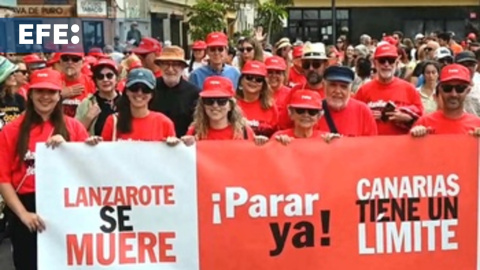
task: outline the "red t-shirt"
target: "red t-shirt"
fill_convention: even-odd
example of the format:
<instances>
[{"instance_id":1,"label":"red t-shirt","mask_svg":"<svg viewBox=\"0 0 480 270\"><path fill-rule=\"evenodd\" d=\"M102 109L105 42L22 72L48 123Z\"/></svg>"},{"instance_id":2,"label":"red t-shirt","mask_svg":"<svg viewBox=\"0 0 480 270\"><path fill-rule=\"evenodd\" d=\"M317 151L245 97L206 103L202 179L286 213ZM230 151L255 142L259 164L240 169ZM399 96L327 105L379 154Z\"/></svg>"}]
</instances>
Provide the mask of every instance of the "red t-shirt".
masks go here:
<instances>
[{"instance_id":1,"label":"red t-shirt","mask_svg":"<svg viewBox=\"0 0 480 270\"><path fill-rule=\"evenodd\" d=\"M140 118L132 118L132 129L131 133L125 134L117 132L117 141L122 140L151 141L165 141L169 137L175 137L175 130L173 122L166 116L162 113L150 111L146 117ZM102 132L102 136L104 141L113 141L113 133L114 129L113 124L113 115L109 115L107 119L104 127Z\"/></svg>"},{"instance_id":2,"label":"red t-shirt","mask_svg":"<svg viewBox=\"0 0 480 270\"><path fill-rule=\"evenodd\" d=\"M303 85L307 83L307 80L305 76L301 73L293 66L292 66L289 71L288 80L288 86L293 87L297 86L298 85Z\"/></svg>"},{"instance_id":3,"label":"red t-shirt","mask_svg":"<svg viewBox=\"0 0 480 270\"><path fill-rule=\"evenodd\" d=\"M271 140L274 140L276 136L281 135L286 135L290 137L297 138L299 138L299 137L296 136L294 132L294 129L288 129L284 130L278 131L277 132L273 134ZM314 129L311 137L307 138L301 138L299 139L318 139L323 137L321 136L328 133L317 129Z\"/></svg>"},{"instance_id":4,"label":"red t-shirt","mask_svg":"<svg viewBox=\"0 0 480 270\"><path fill-rule=\"evenodd\" d=\"M225 128L221 129L217 129L209 128L209 129L207 133L207 138L202 140L233 140L234 138L234 132L233 127L230 125ZM246 140L253 140L255 136L253 129L246 125L245 129L247 137ZM195 132L194 127L190 127L187 132L186 135L195 135ZM242 134L242 139L246 139L243 136Z\"/></svg>"},{"instance_id":5,"label":"red t-shirt","mask_svg":"<svg viewBox=\"0 0 480 270\"><path fill-rule=\"evenodd\" d=\"M18 158L16 154L16 148L20 130L20 126L24 118L24 114L6 126L0 134L0 183L11 183L15 190L22 181L25 176L26 178L19 191L20 194L23 194L35 192L35 156L36 144L45 142L52 136L54 127L50 122L44 122L43 124L35 126L31 129L28 151L24 157ZM65 116L65 121L66 127L70 135L70 142L84 142L89 136L85 128L78 120Z\"/></svg>"},{"instance_id":6,"label":"red t-shirt","mask_svg":"<svg viewBox=\"0 0 480 270\"><path fill-rule=\"evenodd\" d=\"M290 88L283 85L280 88L275 91L274 92L274 96L276 107L277 105L278 112L280 112L287 106L286 101L287 98L291 90Z\"/></svg>"},{"instance_id":7,"label":"red t-shirt","mask_svg":"<svg viewBox=\"0 0 480 270\"><path fill-rule=\"evenodd\" d=\"M423 113L423 107L419 93L412 84L398 78L394 78L389 84L382 84L376 79L369 82L360 87L360 88L355 96L356 99L367 104L370 109L375 110L382 110L389 101L395 103L397 109L401 109L413 115L421 116ZM377 120L378 135L399 135L408 133L408 128L405 128L393 122L389 121L385 122Z\"/></svg>"},{"instance_id":8,"label":"red t-shirt","mask_svg":"<svg viewBox=\"0 0 480 270\"><path fill-rule=\"evenodd\" d=\"M75 80L67 80L65 75L63 74L63 82L66 87L70 87L79 84L84 85L85 89L83 93L77 96L63 100L63 104L64 112L67 116L74 117L76 113L76 110L79 104L89 95L95 93L96 86L91 78L84 74L80 74L80 76Z\"/></svg>"},{"instance_id":9,"label":"red t-shirt","mask_svg":"<svg viewBox=\"0 0 480 270\"><path fill-rule=\"evenodd\" d=\"M415 124L415 126L419 126L419 125L431 128L434 134L467 134L472 131L476 128L480 128L480 118L472 114L464 113L460 118L454 119L446 118L442 110L441 112L440 110L424 116L419 119Z\"/></svg>"},{"instance_id":10,"label":"red t-shirt","mask_svg":"<svg viewBox=\"0 0 480 270\"><path fill-rule=\"evenodd\" d=\"M126 79L123 79L118 82L116 87L117 91L120 91L118 92L123 93L125 89L126 83Z\"/></svg>"},{"instance_id":11,"label":"red t-shirt","mask_svg":"<svg viewBox=\"0 0 480 270\"><path fill-rule=\"evenodd\" d=\"M262 109L260 99L253 102L247 102L241 99L238 99L237 102L243 112L243 114L248 121L250 126L254 131L256 135L261 135L269 137L277 130L278 122L278 111L276 105L266 110Z\"/></svg>"},{"instance_id":12,"label":"red t-shirt","mask_svg":"<svg viewBox=\"0 0 480 270\"><path fill-rule=\"evenodd\" d=\"M28 90L29 84L27 83L23 85L19 88L17 93L23 97L24 97L25 100L27 100L28 94Z\"/></svg>"},{"instance_id":13,"label":"red t-shirt","mask_svg":"<svg viewBox=\"0 0 480 270\"><path fill-rule=\"evenodd\" d=\"M370 109L363 103L354 99L350 99L347 105L344 109L337 111L330 109L329 111L338 133L344 136L372 136L377 135L377 125ZM317 127L321 130L328 132L331 132L324 115L319 121Z\"/></svg>"},{"instance_id":14,"label":"red t-shirt","mask_svg":"<svg viewBox=\"0 0 480 270\"><path fill-rule=\"evenodd\" d=\"M322 87L318 89L312 89L305 83L306 84L298 85L296 86L291 89L285 99L285 105L281 111L279 111L279 128L280 130L292 128L293 127L293 123L290 118L288 111L288 106L290 103L291 98L294 92L295 92L299 90L309 90L318 92L322 98L322 99L326 97L325 96L324 88Z\"/></svg>"}]
</instances>

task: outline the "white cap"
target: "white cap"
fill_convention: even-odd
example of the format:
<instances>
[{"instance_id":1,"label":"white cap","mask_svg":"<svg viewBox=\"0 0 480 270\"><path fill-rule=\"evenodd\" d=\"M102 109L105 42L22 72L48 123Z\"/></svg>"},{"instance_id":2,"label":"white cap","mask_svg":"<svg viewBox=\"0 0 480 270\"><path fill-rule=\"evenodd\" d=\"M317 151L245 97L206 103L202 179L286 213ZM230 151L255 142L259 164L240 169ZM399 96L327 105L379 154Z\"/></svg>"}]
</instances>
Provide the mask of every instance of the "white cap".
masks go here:
<instances>
[{"instance_id":1,"label":"white cap","mask_svg":"<svg viewBox=\"0 0 480 270\"><path fill-rule=\"evenodd\" d=\"M415 40L422 39L425 37L423 34L420 33L416 34L415 39Z\"/></svg>"},{"instance_id":2,"label":"white cap","mask_svg":"<svg viewBox=\"0 0 480 270\"><path fill-rule=\"evenodd\" d=\"M448 48L444 47L439 47L435 52L434 59L436 60L438 60L448 57L454 58L453 57L450 50Z\"/></svg>"},{"instance_id":3,"label":"white cap","mask_svg":"<svg viewBox=\"0 0 480 270\"><path fill-rule=\"evenodd\" d=\"M302 59L313 59L328 60L328 58L326 54L325 46L324 44L319 42L318 43L314 43L306 42L303 48L303 54Z\"/></svg>"}]
</instances>

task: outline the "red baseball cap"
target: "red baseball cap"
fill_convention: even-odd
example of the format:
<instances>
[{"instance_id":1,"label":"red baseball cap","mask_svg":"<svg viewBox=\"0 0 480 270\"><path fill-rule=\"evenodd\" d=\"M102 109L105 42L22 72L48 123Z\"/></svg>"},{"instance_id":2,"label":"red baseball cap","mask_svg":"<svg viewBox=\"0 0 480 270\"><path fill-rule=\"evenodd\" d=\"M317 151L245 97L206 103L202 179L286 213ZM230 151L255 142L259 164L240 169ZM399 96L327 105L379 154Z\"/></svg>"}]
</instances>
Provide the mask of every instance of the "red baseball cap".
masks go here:
<instances>
[{"instance_id":1,"label":"red baseball cap","mask_svg":"<svg viewBox=\"0 0 480 270\"><path fill-rule=\"evenodd\" d=\"M235 94L234 88L233 84L230 79L224 77L218 76L212 76L205 79L202 92L199 93L200 97L233 97Z\"/></svg>"},{"instance_id":2,"label":"red baseball cap","mask_svg":"<svg viewBox=\"0 0 480 270\"><path fill-rule=\"evenodd\" d=\"M387 42L392 45L396 46L398 43L398 42L394 37L390 36L385 36L383 39L383 41Z\"/></svg>"},{"instance_id":3,"label":"red baseball cap","mask_svg":"<svg viewBox=\"0 0 480 270\"><path fill-rule=\"evenodd\" d=\"M138 47L135 48L131 50L132 52L136 54L143 55L156 52L160 52L162 49L161 45L159 41L153 38L149 37L143 37Z\"/></svg>"},{"instance_id":4,"label":"red baseball cap","mask_svg":"<svg viewBox=\"0 0 480 270\"><path fill-rule=\"evenodd\" d=\"M92 70L94 73L96 69L104 67L107 67L111 69L117 74L118 74L118 69L115 61L111 59L108 59L104 58L106 59L101 59L93 65Z\"/></svg>"},{"instance_id":5,"label":"red baseball cap","mask_svg":"<svg viewBox=\"0 0 480 270\"><path fill-rule=\"evenodd\" d=\"M56 63L60 62L61 53L55 52L54 52L52 56L48 62L47 61L47 66L51 66Z\"/></svg>"},{"instance_id":6,"label":"red baseball cap","mask_svg":"<svg viewBox=\"0 0 480 270\"><path fill-rule=\"evenodd\" d=\"M207 47L212 47L219 46L224 47L228 46L228 37L222 32L213 32L207 35L206 42Z\"/></svg>"},{"instance_id":7,"label":"red baseball cap","mask_svg":"<svg viewBox=\"0 0 480 270\"><path fill-rule=\"evenodd\" d=\"M45 63L46 61L38 56L37 54L30 54L23 57L23 59L24 63L26 64L41 63Z\"/></svg>"},{"instance_id":8,"label":"red baseball cap","mask_svg":"<svg viewBox=\"0 0 480 270\"><path fill-rule=\"evenodd\" d=\"M440 82L443 83L455 80L457 80L465 82L469 84L471 83L471 74L468 68L458 64L452 64L445 66L441 71L440 78Z\"/></svg>"},{"instance_id":9,"label":"red baseball cap","mask_svg":"<svg viewBox=\"0 0 480 270\"><path fill-rule=\"evenodd\" d=\"M287 67L285 60L281 57L277 56L273 56L268 58L265 60L266 69L269 70L277 70L284 71L288 68Z\"/></svg>"},{"instance_id":10,"label":"red baseball cap","mask_svg":"<svg viewBox=\"0 0 480 270\"><path fill-rule=\"evenodd\" d=\"M61 49L62 55L69 55L81 57L83 58L85 56L84 51L82 46L78 44L69 44L65 45L62 45L62 51Z\"/></svg>"},{"instance_id":11,"label":"red baseball cap","mask_svg":"<svg viewBox=\"0 0 480 270\"><path fill-rule=\"evenodd\" d=\"M88 55L84 57L84 63L88 64L92 66L96 64L98 61L98 59L93 56L89 55Z\"/></svg>"},{"instance_id":12,"label":"red baseball cap","mask_svg":"<svg viewBox=\"0 0 480 270\"><path fill-rule=\"evenodd\" d=\"M128 70L129 71L136 68L140 68L144 66L143 65L141 61L139 60L135 60L131 62L130 63L127 68Z\"/></svg>"},{"instance_id":13,"label":"red baseball cap","mask_svg":"<svg viewBox=\"0 0 480 270\"><path fill-rule=\"evenodd\" d=\"M267 75L267 70L265 64L259 61L253 60L251 60L246 62L242 70L242 74L249 75L256 75L266 77Z\"/></svg>"},{"instance_id":14,"label":"red baseball cap","mask_svg":"<svg viewBox=\"0 0 480 270\"><path fill-rule=\"evenodd\" d=\"M40 70L36 70L31 73L30 78L29 90L34 89L45 89L55 91L62 91L62 77L61 73L55 70L51 69L44 69Z\"/></svg>"},{"instance_id":15,"label":"red baseball cap","mask_svg":"<svg viewBox=\"0 0 480 270\"><path fill-rule=\"evenodd\" d=\"M292 54L293 58L301 58L303 55L303 46L297 46L293 48L293 50Z\"/></svg>"},{"instance_id":16,"label":"red baseball cap","mask_svg":"<svg viewBox=\"0 0 480 270\"><path fill-rule=\"evenodd\" d=\"M192 50L206 50L207 46L208 45L204 42L206 41L200 40L198 40L193 43Z\"/></svg>"},{"instance_id":17,"label":"red baseball cap","mask_svg":"<svg viewBox=\"0 0 480 270\"><path fill-rule=\"evenodd\" d=\"M290 103L290 107L299 108L313 109L317 109L321 110L322 108L322 99L319 93L314 91L308 90L298 90L293 93L292 96Z\"/></svg>"},{"instance_id":18,"label":"red baseball cap","mask_svg":"<svg viewBox=\"0 0 480 270\"><path fill-rule=\"evenodd\" d=\"M375 59L385 57L393 57L397 58L398 56L398 50L396 46L389 44L385 44L378 46L375 51L374 56Z\"/></svg>"}]
</instances>

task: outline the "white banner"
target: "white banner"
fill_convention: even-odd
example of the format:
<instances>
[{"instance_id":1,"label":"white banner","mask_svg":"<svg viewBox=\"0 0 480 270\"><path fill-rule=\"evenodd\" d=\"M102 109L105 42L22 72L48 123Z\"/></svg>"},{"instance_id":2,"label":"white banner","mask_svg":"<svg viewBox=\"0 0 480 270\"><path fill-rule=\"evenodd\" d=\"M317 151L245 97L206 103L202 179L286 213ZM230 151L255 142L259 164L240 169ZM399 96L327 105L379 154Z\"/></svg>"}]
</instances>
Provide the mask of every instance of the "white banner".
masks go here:
<instances>
[{"instance_id":1,"label":"white banner","mask_svg":"<svg viewBox=\"0 0 480 270\"><path fill-rule=\"evenodd\" d=\"M130 142L120 143L101 143L94 147L81 143L71 143L63 145L54 150L46 148L44 144L37 145L36 171L37 211L46 223L46 231L38 236L38 270L104 269L159 269L192 270L199 269L196 169L196 158L195 147L176 146L174 150L162 143Z\"/></svg>"}]
</instances>

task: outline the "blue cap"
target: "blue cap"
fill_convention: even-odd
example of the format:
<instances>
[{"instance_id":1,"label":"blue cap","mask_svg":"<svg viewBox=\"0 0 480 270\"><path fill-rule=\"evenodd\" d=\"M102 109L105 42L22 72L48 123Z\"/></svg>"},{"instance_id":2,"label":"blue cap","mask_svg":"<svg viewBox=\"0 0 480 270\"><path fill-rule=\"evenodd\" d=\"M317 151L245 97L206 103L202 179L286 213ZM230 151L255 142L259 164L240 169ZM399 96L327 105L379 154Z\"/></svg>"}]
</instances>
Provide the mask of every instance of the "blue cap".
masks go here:
<instances>
[{"instance_id":1,"label":"blue cap","mask_svg":"<svg viewBox=\"0 0 480 270\"><path fill-rule=\"evenodd\" d=\"M352 83L355 77L355 75L352 69L347 67L341 66L329 66L324 72L324 79L328 81L335 81L347 83Z\"/></svg>"},{"instance_id":2,"label":"blue cap","mask_svg":"<svg viewBox=\"0 0 480 270\"><path fill-rule=\"evenodd\" d=\"M156 83L156 79L152 71L148 69L144 68L138 68L130 71L128 74L126 82L126 88L128 88L135 84L140 83L144 84L145 85L152 90L155 89Z\"/></svg>"}]
</instances>

